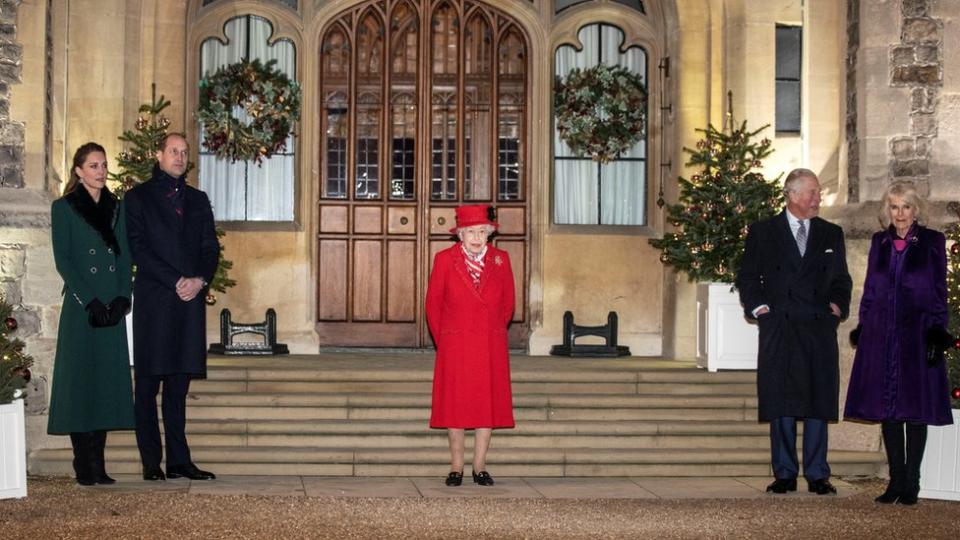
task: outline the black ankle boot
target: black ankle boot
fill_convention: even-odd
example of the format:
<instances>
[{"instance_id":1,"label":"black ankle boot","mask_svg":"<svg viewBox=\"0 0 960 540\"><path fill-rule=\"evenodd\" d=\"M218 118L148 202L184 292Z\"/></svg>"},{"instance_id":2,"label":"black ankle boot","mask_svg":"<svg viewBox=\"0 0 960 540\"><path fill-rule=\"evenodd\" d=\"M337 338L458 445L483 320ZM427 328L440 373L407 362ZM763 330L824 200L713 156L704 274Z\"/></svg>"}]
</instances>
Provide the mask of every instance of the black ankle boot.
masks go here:
<instances>
[{"instance_id":1,"label":"black ankle boot","mask_svg":"<svg viewBox=\"0 0 960 540\"><path fill-rule=\"evenodd\" d=\"M903 494L905 481L904 430L904 422L882 422L881 429L888 462L889 482L885 492L875 499L876 503L891 504L897 502Z\"/></svg>"},{"instance_id":2,"label":"black ankle boot","mask_svg":"<svg viewBox=\"0 0 960 540\"><path fill-rule=\"evenodd\" d=\"M917 503L920 489L920 471L927 435L927 424L908 422L906 426L906 480L903 494L897 502L904 505L913 505Z\"/></svg>"},{"instance_id":3,"label":"black ankle boot","mask_svg":"<svg viewBox=\"0 0 960 540\"><path fill-rule=\"evenodd\" d=\"M92 462L92 475L96 483L105 485L114 484L115 480L107 475L105 468L105 460L104 456L106 439L107 435L106 431L101 430L92 432L91 448Z\"/></svg>"},{"instance_id":4,"label":"black ankle boot","mask_svg":"<svg viewBox=\"0 0 960 540\"><path fill-rule=\"evenodd\" d=\"M84 486L91 486L96 483L92 465L92 461L90 453L90 445L91 433L87 432L71 432L70 437L74 455L73 466L77 483Z\"/></svg>"}]
</instances>

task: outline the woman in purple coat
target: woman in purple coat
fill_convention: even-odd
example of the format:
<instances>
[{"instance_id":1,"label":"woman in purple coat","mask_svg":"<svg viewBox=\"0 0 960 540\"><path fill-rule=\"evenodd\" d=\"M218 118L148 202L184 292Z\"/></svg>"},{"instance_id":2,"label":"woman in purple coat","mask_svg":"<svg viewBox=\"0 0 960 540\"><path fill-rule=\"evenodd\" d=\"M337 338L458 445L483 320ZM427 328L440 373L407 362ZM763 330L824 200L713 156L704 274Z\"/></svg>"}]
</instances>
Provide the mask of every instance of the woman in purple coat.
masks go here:
<instances>
[{"instance_id":1,"label":"woman in purple coat","mask_svg":"<svg viewBox=\"0 0 960 540\"><path fill-rule=\"evenodd\" d=\"M943 354L953 341L945 329L948 323L945 239L943 233L923 227L923 203L912 182L898 181L888 187L880 220L885 229L873 235L857 328L850 335L851 342L857 349L848 389L844 415L846 419L880 423L889 466L890 480L886 491L874 500L881 503L916 504L919 490L920 467L925 445L928 425L947 425L952 423L946 374Z\"/></svg>"}]
</instances>

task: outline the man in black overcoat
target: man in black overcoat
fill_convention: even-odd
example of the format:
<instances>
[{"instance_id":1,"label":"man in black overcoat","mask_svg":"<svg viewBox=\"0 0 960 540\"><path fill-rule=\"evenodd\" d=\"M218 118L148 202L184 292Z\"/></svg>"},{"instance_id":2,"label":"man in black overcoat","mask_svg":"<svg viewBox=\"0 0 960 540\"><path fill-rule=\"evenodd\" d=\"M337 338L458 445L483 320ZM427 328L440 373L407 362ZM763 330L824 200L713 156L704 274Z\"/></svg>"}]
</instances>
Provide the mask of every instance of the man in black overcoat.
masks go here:
<instances>
[{"instance_id":1,"label":"man in black overcoat","mask_svg":"<svg viewBox=\"0 0 960 540\"><path fill-rule=\"evenodd\" d=\"M759 327L758 378L759 421L770 421L772 467L776 479L766 490L777 494L795 490L799 470L796 448L796 420L804 420L803 447L804 475L808 482L808 490L821 495L837 493L829 480L830 470L827 460L827 422L838 420L839 372L837 325L848 315L852 283L846 264L844 236L841 228L818 217L820 201L820 186L816 175L808 169L796 169L786 177L784 189L786 209L775 217L755 223L749 228L742 263L735 282L747 317L756 320Z\"/></svg>"},{"instance_id":2,"label":"man in black overcoat","mask_svg":"<svg viewBox=\"0 0 960 540\"><path fill-rule=\"evenodd\" d=\"M163 452L158 422L156 396L163 385L162 408L167 456L166 461L166 476L171 478L214 479L214 474L198 469L192 462L185 435L186 399L191 379L206 377L206 292L218 265L219 249L210 202L205 193L185 184L189 145L182 134L172 133L165 137L156 155L158 162L154 167L152 178L128 191L125 196L126 219L131 252L136 269L133 314L136 434L145 480L162 480L166 478L160 467Z\"/></svg>"}]
</instances>

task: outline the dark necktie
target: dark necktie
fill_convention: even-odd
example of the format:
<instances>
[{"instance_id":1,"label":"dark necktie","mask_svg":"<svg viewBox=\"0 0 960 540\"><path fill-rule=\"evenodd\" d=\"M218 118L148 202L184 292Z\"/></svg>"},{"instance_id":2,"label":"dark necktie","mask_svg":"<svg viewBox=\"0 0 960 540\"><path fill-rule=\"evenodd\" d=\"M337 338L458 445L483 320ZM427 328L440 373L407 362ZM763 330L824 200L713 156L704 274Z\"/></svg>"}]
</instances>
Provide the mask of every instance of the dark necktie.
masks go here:
<instances>
[{"instance_id":1,"label":"dark necktie","mask_svg":"<svg viewBox=\"0 0 960 540\"><path fill-rule=\"evenodd\" d=\"M796 241L801 257L804 256L807 242L807 232L803 220L801 220L796 234Z\"/></svg>"}]
</instances>

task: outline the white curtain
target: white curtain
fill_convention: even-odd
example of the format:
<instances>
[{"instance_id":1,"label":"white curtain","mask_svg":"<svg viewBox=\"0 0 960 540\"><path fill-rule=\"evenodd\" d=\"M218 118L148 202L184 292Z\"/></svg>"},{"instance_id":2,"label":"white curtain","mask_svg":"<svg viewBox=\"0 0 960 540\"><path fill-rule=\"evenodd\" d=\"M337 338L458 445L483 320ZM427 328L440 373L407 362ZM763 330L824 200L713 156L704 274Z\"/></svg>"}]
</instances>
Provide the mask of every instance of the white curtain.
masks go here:
<instances>
[{"instance_id":1,"label":"white curtain","mask_svg":"<svg viewBox=\"0 0 960 540\"><path fill-rule=\"evenodd\" d=\"M286 155L277 155L262 161L260 166L253 162L231 162L205 152L201 144L199 170L201 187L210 197L217 221L292 221L294 216L295 142L292 136L287 140ZM201 71L204 76L211 74L220 67L238 62L249 53L249 59L259 59L264 63L276 58L276 68L295 80L295 50L293 44L285 40L268 45L267 41L272 32L271 24L263 18L242 16L229 20L225 26L226 45L215 39L208 39L201 45ZM234 113L241 121L246 116L240 111ZM201 143L204 135L201 128Z\"/></svg>"},{"instance_id":2,"label":"white curtain","mask_svg":"<svg viewBox=\"0 0 960 540\"><path fill-rule=\"evenodd\" d=\"M645 225L646 185L646 141L642 140L619 157L630 159L616 161L600 166L588 158L577 158L559 136L559 131L554 132L554 222L560 224ZM578 35L583 48L579 51L567 45L558 49L555 60L555 74L563 78L574 68L587 68L601 63L624 66L645 79L646 69L646 53L641 49L633 47L621 54L620 49L624 33L614 26L595 24L582 28Z\"/></svg>"}]
</instances>

